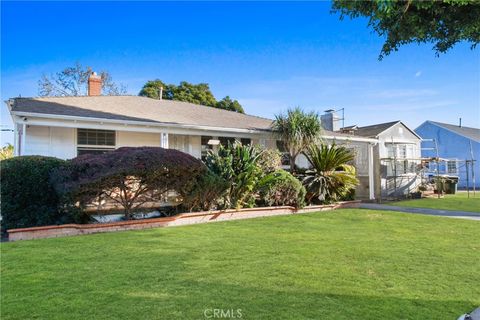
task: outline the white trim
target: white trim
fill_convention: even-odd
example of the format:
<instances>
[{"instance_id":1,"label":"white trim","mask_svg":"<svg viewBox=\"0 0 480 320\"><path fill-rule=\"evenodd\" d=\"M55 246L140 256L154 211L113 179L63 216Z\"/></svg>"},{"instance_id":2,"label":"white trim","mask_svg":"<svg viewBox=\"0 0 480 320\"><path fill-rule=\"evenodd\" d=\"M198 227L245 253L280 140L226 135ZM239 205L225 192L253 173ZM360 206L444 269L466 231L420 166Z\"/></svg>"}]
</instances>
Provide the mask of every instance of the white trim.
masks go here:
<instances>
[{"instance_id":1,"label":"white trim","mask_svg":"<svg viewBox=\"0 0 480 320\"><path fill-rule=\"evenodd\" d=\"M374 144L370 143L369 142L368 149L368 167L369 187L369 199L374 201L375 197L375 183L374 162L374 155L373 150Z\"/></svg>"},{"instance_id":2,"label":"white trim","mask_svg":"<svg viewBox=\"0 0 480 320\"><path fill-rule=\"evenodd\" d=\"M12 112L12 114L19 116L42 118L52 119L69 120L75 121L97 122L104 123L121 124L125 126L132 125L137 125L149 127L185 128L202 130L209 131L231 132L240 133L271 133L270 131L266 131L251 129L246 129L225 127L221 127L198 125L194 125L174 123L148 122L142 121L122 120L106 119L102 118L86 117L82 117L63 115L47 114L43 114L24 112Z\"/></svg>"},{"instance_id":3,"label":"white trim","mask_svg":"<svg viewBox=\"0 0 480 320\"><path fill-rule=\"evenodd\" d=\"M15 121L14 124L14 156L18 156L19 154L19 138L18 125Z\"/></svg>"},{"instance_id":4,"label":"white trim","mask_svg":"<svg viewBox=\"0 0 480 320\"><path fill-rule=\"evenodd\" d=\"M22 126L21 142L20 149L20 155L25 155L26 145L26 134L27 124L25 123L23 123Z\"/></svg>"},{"instance_id":5,"label":"white trim","mask_svg":"<svg viewBox=\"0 0 480 320\"><path fill-rule=\"evenodd\" d=\"M370 138L359 137L345 136L332 136L322 135L321 137L324 139L333 140L352 141L365 142L378 143L379 141L378 139Z\"/></svg>"}]
</instances>

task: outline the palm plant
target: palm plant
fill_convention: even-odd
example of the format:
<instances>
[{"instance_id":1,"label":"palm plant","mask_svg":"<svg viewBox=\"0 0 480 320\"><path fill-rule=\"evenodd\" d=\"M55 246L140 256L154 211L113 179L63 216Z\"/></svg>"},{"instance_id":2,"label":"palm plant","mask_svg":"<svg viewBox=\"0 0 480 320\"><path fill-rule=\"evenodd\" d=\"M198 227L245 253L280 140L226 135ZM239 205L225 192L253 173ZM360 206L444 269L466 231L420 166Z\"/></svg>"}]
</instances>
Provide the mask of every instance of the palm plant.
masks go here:
<instances>
[{"instance_id":1,"label":"palm plant","mask_svg":"<svg viewBox=\"0 0 480 320\"><path fill-rule=\"evenodd\" d=\"M298 107L293 109L289 109L286 114L276 115L276 118L272 125L272 128L277 137L283 141L285 147L288 151L290 159L290 171L294 174L295 166L295 161L298 155L306 150L311 144L318 142L322 128L317 112L311 112L307 113Z\"/></svg>"},{"instance_id":2,"label":"palm plant","mask_svg":"<svg viewBox=\"0 0 480 320\"><path fill-rule=\"evenodd\" d=\"M312 166L312 170L307 170L303 182L308 192L307 199L309 203L314 197L323 202L334 202L346 197L349 193L359 182L356 176L356 171L354 165L347 164L355 159L353 152L346 148L334 144L330 146L322 144L320 146L316 145L310 146L305 154Z\"/></svg>"}]
</instances>

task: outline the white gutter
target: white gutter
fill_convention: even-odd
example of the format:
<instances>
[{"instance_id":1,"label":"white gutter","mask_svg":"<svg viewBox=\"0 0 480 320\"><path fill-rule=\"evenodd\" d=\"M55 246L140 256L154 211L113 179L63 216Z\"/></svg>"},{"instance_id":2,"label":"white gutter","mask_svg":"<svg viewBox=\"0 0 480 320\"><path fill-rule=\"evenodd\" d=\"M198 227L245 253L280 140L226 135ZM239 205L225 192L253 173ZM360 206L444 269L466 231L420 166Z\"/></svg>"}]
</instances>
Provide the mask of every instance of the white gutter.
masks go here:
<instances>
[{"instance_id":1,"label":"white gutter","mask_svg":"<svg viewBox=\"0 0 480 320\"><path fill-rule=\"evenodd\" d=\"M139 125L149 127L167 127L192 129L210 131L223 131L239 133L261 133L265 133L269 131L267 131L252 129L247 129L224 127L219 127L199 125L193 125L177 123L156 122L125 120L107 119L103 118L85 117L62 115L38 113L20 112L12 111L11 114L17 116L21 117L25 117L46 118L64 120L92 122L107 123L119 124L124 125ZM21 124L24 121L20 121Z\"/></svg>"},{"instance_id":2,"label":"white gutter","mask_svg":"<svg viewBox=\"0 0 480 320\"><path fill-rule=\"evenodd\" d=\"M361 137L351 136L334 136L328 135L330 136L324 135L322 135L322 138L332 140L352 141L357 141L374 143L376 144L380 141L377 139Z\"/></svg>"}]
</instances>

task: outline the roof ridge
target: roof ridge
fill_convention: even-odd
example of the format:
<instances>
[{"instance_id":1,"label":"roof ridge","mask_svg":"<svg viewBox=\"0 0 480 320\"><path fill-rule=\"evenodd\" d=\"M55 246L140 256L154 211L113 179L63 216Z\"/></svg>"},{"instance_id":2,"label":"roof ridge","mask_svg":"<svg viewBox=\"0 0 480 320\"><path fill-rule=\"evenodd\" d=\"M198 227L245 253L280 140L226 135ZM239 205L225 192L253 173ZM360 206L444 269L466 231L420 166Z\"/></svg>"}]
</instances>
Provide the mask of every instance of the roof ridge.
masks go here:
<instances>
[{"instance_id":1,"label":"roof ridge","mask_svg":"<svg viewBox=\"0 0 480 320\"><path fill-rule=\"evenodd\" d=\"M375 124L364 126L358 126L359 129L361 129L369 127L384 125L389 124L395 124L403 121L399 120L395 120L397 121L392 121L381 123Z\"/></svg>"},{"instance_id":2,"label":"roof ridge","mask_svg":"<svg viewBox=\"0 0 480 320\"><path fill-rule=\"evenodd\" d=\"M431 122L439 125L445 125L454 127L467 129L480 130L480 128L471 127L467 126L460 126L453 124L445 123L436 121L428 120L427 121L427 122Z\"/></svg>"}]
</instances>

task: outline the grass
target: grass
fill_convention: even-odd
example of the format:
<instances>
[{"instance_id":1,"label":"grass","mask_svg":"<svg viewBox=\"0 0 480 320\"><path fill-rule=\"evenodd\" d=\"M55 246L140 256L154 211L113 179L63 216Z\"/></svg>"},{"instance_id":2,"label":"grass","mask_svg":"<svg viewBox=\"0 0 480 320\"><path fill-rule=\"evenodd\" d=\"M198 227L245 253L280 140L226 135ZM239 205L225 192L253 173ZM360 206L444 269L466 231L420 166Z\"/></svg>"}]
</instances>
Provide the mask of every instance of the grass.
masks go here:
<instances>
[{"instance_id":1,"label":"grass","mask_svg":"<svg viewBox=\"0 0 480 320\"><path fill-rule=\"evenodd\" d=\"M346 209L329 212L265 218L178 227L7 243L1 244L1 319L205 319L204 311L211 316L211 309L241 309L243 319L452 319L480 305L480 245L478 241L480 223L447 218L355 209Z\"/></svg>"},{"instance_id":2,"label":"grass","mask_svg":"<svg viewBox=\"0 0 480 320\"><path fill-rule=\"evenodd\" d=\"M470 198L467 197L467 192L458 192L453 195L448 194L441 198L429 198L409 200L402 201L390 203L390 204L398 206L408 207L429 208L434 209L449 210L453 210L473 212L480 212L480 192L479 190L474 198L472 192L470 192Z\"/></svg>"}]
</instances>

